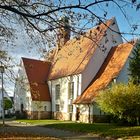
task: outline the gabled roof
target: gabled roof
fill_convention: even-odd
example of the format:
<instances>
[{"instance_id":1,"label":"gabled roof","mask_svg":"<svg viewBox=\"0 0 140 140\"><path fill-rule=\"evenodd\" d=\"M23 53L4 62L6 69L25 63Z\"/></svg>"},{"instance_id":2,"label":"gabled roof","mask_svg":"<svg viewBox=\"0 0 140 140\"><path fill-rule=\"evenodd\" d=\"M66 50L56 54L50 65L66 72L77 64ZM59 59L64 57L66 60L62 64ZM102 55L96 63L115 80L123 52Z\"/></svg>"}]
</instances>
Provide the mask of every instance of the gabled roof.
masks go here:
<instances>
[{"instance_id":1,"label":"gabled roof","mask_svg":"<svg viewBox=\"0 0 140 140\"><path fill-rule=\"evenodd\" d=\"M78 97L77 98L74 102L76 104L86 104L91 103L95 100L95 96L99 93L96 91L98 91L107 87L114 78L118 76L119 72L121 71L127 60L132 50L134 45L131 44L133 43L124 43L112 48L109 53L103 64L100 69L96 76L89 87L85 90L83 94Z\"/></svg>"},{"instance_id":2,"label":"gabled roof","mask_svg":"<svg viewBox=\"0 0 140 140\"><path fill-rule=\"evenodd\" d=\"M113 17L110 21L109 19L105 24L102 23L98 26L88 31L88 32L81 36L77 39L75 38L68 41L62 48L55 57L55 58L52 65L51 72L49 76L49 78L50 80L55 79L66 76L71 75L77 74L82 72L85 68L93 54L98 45L99 42L103 37L106 33L106 31L111 24L113 24L115 19Z\"/></svg>"},{"instance_id":3,"label":"gabled roof","mask_svg":"<svg viewBox=\"0 0 140 140\"><path fill-rule=\"evenodd\" d=\"M26 73L30 87L30 89L32 100L37 101L49 101L51 100L48 86L46 79L48 78L48 76L50 69L51 64L48 62L37 60L25 58L22 58Z\"/></svg>"}]
</instances>

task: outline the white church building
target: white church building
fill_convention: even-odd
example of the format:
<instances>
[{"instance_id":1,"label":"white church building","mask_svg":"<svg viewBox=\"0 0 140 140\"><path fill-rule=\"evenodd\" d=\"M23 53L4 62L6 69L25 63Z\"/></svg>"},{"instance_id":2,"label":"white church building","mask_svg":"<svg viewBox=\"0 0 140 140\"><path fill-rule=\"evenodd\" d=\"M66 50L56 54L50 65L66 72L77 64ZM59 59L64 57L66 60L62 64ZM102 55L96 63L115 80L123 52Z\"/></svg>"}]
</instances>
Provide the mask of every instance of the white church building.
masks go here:
<instances>
[{"instance_id":1,"label":"white church building","mask_svg":"<svg viewBox=\"0 0 140 140\"><path fill-rule=\"evenodd\" d=\"M128 82L128 77L129 57L136 43L132 42L123 43L122 36L118 33L120 32L115 18L113 18L102 23L77 38L70 39L70 34L68 30L62 29L59 36L59 40L58 47L54 49L49 54L47 59L43 61L26 58L22 58L21 63L21 67L19 71L15 87L14 99L14 103L15 111L19 113L26 113L27 118L34 119L42 118L43 119L51 118L53 119L78 121L85 122L92 122L96 121L96 119L105 115L101 110L97 107L95 98L98 93L98 91L108 87L112 82Z\"/></svg>"}]
</instances>

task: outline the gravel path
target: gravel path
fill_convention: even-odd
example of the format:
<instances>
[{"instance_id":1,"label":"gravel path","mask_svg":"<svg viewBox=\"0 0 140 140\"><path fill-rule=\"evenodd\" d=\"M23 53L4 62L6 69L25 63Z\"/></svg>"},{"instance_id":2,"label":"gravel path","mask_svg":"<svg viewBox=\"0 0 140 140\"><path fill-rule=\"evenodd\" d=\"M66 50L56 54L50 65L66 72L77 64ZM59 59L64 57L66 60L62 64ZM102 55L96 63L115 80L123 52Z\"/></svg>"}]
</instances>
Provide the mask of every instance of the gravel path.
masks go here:
<instances>
[{"instance_id":1,"label":"gravel path","mask_svg":"<svg viewBox=\"0 0 140 140\"><path fill-rule=\"evenodd\" d=\"M8 121L7 120L6 125L8 125L3 128L4 127L0 127L0 133L1 131L12 132L16 132L29 134L33 134L42 136L46 136L59 138L63 140L104 140L104 139L97 136L92 136L84 135L68 131L65 131L52 128L47 128L39 126L32 125L25 123L19 123L15 121Z\"/></svg>"}]
</instances>

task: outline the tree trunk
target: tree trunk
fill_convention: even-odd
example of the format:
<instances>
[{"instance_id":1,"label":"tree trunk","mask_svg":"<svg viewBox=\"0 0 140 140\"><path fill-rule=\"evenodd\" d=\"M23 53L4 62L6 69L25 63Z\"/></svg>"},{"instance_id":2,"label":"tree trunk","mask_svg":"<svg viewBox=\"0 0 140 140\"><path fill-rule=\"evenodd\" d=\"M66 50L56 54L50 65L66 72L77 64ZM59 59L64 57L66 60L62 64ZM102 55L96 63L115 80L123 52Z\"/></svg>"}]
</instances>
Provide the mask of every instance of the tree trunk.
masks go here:
<instances>
[{"instance_id":1,"label":"tree trunk","mask_svg":"<svg viewBox=\"0 0 140 140\"><path fill-rule=\"evenodd\" d=\"M40 112L41 113L39 109L38 114L38 120L40 120L40 114L41 116Z\"/></svg>"},{"instance_id":2,"label":"tree trunk","mask_svg":"<svg viewBox=\"0 0 140 140\"><path fill-rule=\"evenodd\" d=\"M140 125L139 118L140 117L136 117L136 122L138 127Z\"/></svg>"}]
</instances>

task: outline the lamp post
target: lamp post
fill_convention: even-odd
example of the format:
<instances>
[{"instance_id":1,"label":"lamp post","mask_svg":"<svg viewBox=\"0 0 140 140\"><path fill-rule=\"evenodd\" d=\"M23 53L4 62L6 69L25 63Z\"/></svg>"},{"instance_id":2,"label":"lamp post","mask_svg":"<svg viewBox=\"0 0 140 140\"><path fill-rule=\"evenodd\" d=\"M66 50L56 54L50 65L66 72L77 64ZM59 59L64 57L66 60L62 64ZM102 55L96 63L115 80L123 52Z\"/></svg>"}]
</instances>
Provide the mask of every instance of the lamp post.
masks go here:
<instances>
[{"instance_id":1,"label":"lamp post","mask_svg":"<svg viewBox=\"0 0 140 140\"><path fill-rule=\"evenodd\" d=\"M2 66L2 61L1 64L0 68L1 76L1 81L2 87L1 85L2 97L2 114L3 126L5 125L5 118L4 105L4 94L3 81L3 76L4 70L4 66Z\"/></svg>"}]
</instances>

